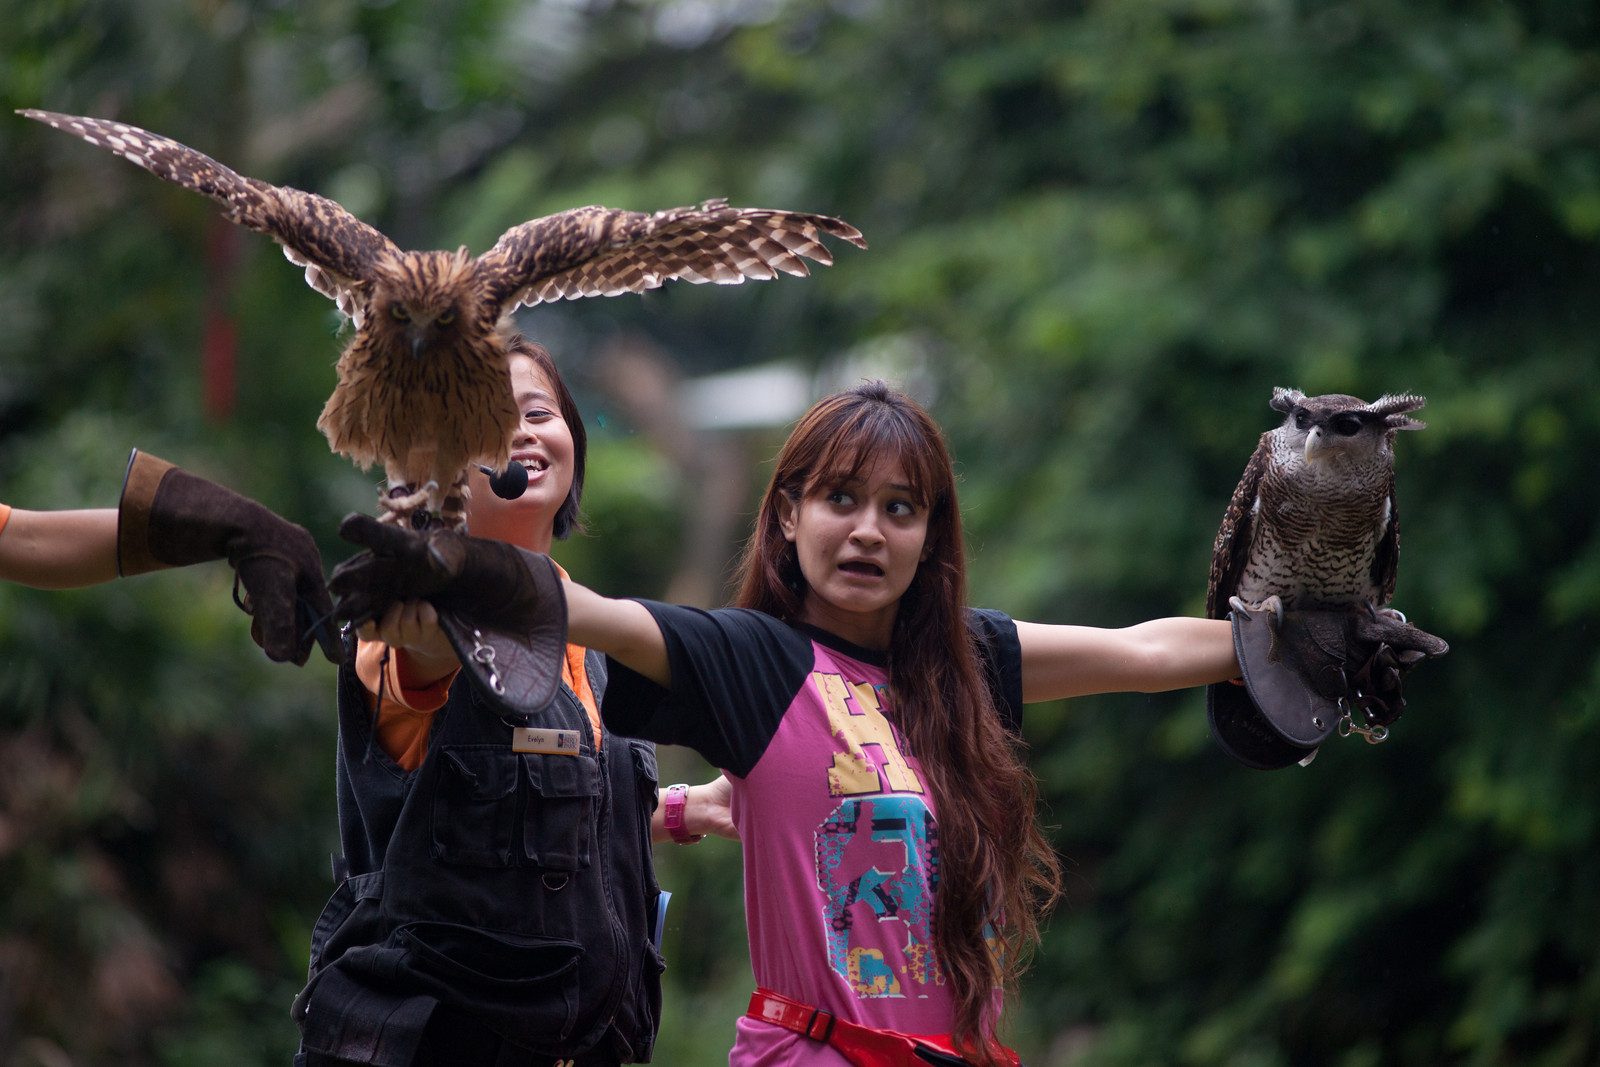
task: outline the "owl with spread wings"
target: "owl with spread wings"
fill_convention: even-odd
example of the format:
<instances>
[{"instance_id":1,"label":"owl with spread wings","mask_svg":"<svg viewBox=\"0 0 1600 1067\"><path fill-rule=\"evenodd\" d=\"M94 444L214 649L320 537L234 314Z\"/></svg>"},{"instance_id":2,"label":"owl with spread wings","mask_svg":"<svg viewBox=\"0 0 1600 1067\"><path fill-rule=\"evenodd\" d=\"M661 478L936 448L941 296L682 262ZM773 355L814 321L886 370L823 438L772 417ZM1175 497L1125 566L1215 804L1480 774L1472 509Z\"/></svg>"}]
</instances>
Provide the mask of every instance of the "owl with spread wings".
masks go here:
<instances>
[{"instance_id":1,"label":"owl with spread wings","mask_svg":"<svg viewBox=\"0 0 1600 1067\"><path fill-rule=\"evenodd\" d=\"M860 231L839 219L815 214L728 206L723 199L647 214L595 206L576 208L522 223L506 231L492 248L474 259L467 250L406 252L329 198L243 176L177 141L119 122L27 109L19 112L124 157L164 179L218 201L231 221L276 240L313 288L334 300L356 331L337 362L337 383L317 422L333 449L366 469L382 463L389 484L379 499L385 519L420 526L436 521L459 526L467 465L480 461L500 472L509 464L508 441L520 415L511 394L501 320L520 305L651 290L670 280L725 284L809 274L805 259L832 264L822 233L865 248Z\"/></svg>"}]
</instances>

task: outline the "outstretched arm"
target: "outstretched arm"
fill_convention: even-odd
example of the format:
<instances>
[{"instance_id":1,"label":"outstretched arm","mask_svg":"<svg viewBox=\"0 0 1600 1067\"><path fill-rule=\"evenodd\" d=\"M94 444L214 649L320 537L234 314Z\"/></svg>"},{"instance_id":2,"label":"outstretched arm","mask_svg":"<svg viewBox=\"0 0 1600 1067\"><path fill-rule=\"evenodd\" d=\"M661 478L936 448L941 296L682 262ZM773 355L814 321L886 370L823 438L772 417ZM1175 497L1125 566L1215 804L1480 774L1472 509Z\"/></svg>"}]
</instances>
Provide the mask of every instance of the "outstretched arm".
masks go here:
<instances>
[{"instance_id":1,"label":"outstretched arm","mask_svg":"<svg viewBox=\"0 0 1600 1067\"><path fill-rule=\"evenodd\" d=\"M365 515L350 515L340 524L341 537L366 549L337 566L328 584L338 601L336 617L357 624L360 637L414 650L442 670L453 669L454 657L440 628L438 610L465 611L475 624L509 632L526 630L542 621L559 620L561 606L553 582L560 581L566 616L565 644L579 645L607 655L664 687L671 682L665 638L647 608L634 601L604 597L561 575L550 559L493 539L475 538L445 528L422 532L385 524Z\"/></svg>"},{"instance_id":2,"label":"outstretched arm","mask_svg":"<svg viewBox=\"0 0 1600 1067\"><path fill-rule=\"evenodd\" d=\"M1228 621L1173 616L1118 629L1017 622L1022 658L1023 700L1032 702L1107 692L1155 692L1225 681L1241 674Z\"/></svg>"},{"instance_id":3,"label":"outstretched arm","mask_svg":"<svg viewBox=\"0 0 1600 1067\"><path fill-rule=\"evenodd\" d=\"M9 519L0 530L0 578L41 589L64 589L95 585L117 577L117 547L118 513L116 509L91 509L56 511L32 511L12 509Z\"/></svg>"},{"instance_id":4,"label":"outstretched arm","mask_svg":"<svg viewBox=\"0 0 1600 1067\"><path fill-rule=\"evenodd\" d=\"M567 605L569 642L602 652L638 673L664 687L671 684L671 675L665 640L658 625L647 609L635 601L603 597L566 578L563 583Z\"/></svg>"}]
</instances>

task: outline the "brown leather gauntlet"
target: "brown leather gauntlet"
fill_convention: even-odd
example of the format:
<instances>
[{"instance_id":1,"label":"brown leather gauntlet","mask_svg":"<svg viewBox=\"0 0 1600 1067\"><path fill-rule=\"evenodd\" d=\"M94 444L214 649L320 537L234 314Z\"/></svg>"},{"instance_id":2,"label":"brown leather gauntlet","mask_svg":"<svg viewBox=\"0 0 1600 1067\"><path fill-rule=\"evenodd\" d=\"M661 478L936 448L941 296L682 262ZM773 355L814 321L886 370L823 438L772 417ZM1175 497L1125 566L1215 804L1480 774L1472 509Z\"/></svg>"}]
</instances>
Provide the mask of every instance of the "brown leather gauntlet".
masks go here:
<instances>
[{"instance_id":1,"label":"brown leather gauntlet","mask_svg":"<svg viewBox=\"0 0 1600 1067\"><path fill-rule=\"evenodd\" d=\"M1235 598L1230 616L1244 684L1225 683L1208 686L1207 703L1213 734L1224 751L1250 766L1268 770L1311 761L1319 745L1334 732L1363 734L1370 740L1382 740L1405 706L1401 692L1403 677L1421 661L1448 653L1446 642L1411 625L1396 613L1380 612L1367 603L1337 608L1277 611L1272 608L1248 609Z\"/></svg>"},{"instance_id":2,"label":"brown leather gauntlet","mask_svg":"<svg viewBox=\"0 0 1600 1067\"><path fill-rule=\"evenodd\" d=\"M393 603L426 599L439 613L441 626L472 681L491 704L505 713L523 715L537 711L552 701L560 684L566 645L566 603L560 578L549 558L500 541L476 538L440 526L417 532L354 513L341 522L340 536L367 549L335 567L328 586L338 598L337 617L357 625L382 618Z\"/></svg>"},{"instance_id":3,"label":"brown leather gauntlet","mask_svg":"<svg viewBox=\"0 0 1600 1067\"><path fill-rule=\"evenodd\" d=\"M315 641L331 662L343 662L344 651L331 626L332 601L324 582L320 554L309 533L259 503L135 448L131 455L119 506L117 558L119 576L129 577L169 567L226 559L236 572L236 602L252 616L251 635L271 659L304 665Z\"/></svg>"}]
</instances>

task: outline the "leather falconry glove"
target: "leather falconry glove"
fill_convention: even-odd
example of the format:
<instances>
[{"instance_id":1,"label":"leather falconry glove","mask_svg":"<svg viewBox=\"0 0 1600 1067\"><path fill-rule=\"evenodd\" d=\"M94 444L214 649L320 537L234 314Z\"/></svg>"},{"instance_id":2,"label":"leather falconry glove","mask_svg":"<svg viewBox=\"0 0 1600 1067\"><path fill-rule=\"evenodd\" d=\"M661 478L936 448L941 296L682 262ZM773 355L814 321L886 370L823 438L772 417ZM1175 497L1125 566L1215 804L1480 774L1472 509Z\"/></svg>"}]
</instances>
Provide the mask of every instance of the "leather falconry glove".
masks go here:
<instances>
[{"instance_id":1,"label":"leather falconry glove","mask_svg":"<svg viewBox=\"0 0 1600 1067\"><path fill-rule=\"evenodd\" d=\"M440 623L455 652L484 697L502 711L526 715L549 705L559 687L566 646L566 603L559 575L549 558L497 540L475 538L444 527L415 531L377 521L367 515L351 514L340 524L341 537L366 549L335 567L328 586L338 599L336 617L356 625L381 618L395 602L428 600L439 613Z\"/></svg>"},{"instance_id":2,"label":"leather falconry glove","mask_svg":"<svg viewBox=\"0 0 1600 1067\"><path fill-rule=\"evenodd\" d=\"M304 665L315 640L331 663L344 663L344 649L331 622L333 604L323 577L320 555L310 534L259 503L135 448L131 455L119 504L117 558L120 577L225 558L235 570L235 602L252 617L251 636L271 660ZM242 584L246 594L241 598L237 587Z\"/></svg>"},{"instance_id":3,"label":"leather falconry glove","mask_svg":"<svg viewBox=\"0 0 1600 1067\"><path fill-rule=\"evenodd\" d=\"M1226 752L1253 768L1270 769L1311 762L1319 746L1331 733L1361 733L1371 742L1382 741L1404 707L1402 680L1419 662L1448 653L1447 643L1409 624L1397 613L1379 611L1365 603L1345 607L1280 610L1273 604L1252 611L1235 597L1229 616L1245 685L1225 683L1208 686L1207 703L1213 734Z\"/></svg>"}]
</instances>

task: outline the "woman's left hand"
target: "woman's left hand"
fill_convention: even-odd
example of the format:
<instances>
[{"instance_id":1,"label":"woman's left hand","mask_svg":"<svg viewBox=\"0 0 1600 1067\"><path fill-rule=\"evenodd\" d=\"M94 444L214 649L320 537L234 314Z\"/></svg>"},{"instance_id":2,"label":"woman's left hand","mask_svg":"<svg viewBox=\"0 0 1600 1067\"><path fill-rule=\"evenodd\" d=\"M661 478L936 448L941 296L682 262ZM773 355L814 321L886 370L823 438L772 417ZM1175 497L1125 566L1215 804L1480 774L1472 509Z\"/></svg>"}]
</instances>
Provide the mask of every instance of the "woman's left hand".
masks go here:
<instances>
[{"instance_id":1,"label":"woman's left hand","mask_svg":"<svg viewBox=\"0 0 1600 1067\"><path fill-rule=\"evenodd\" d=\"M688 834L700 837L712 834L734 840L740 840L731 816L731 785L724 775L702 785L690 786L684 800L684 828ZM658 805L651 824L652 840L658 843L673 840L665 825L664 806L665 795L663 790L660 795L663 804Z\"/></svg>"},{"instance_id":2,"label":"woman's left hand","mask_svg":"<svg viewBox=\"0 0 1600 1067\"><path fill-rule=\"evenodd\" d=\"M392 603L380 621L370 621L358 627L357 634L364 640L385 642L393 649L402 649L407 653L412 675L442 676L460 665L454 650L440 626L436 609L427 601L413 600Z\"/></svg>"}]
</instances>

